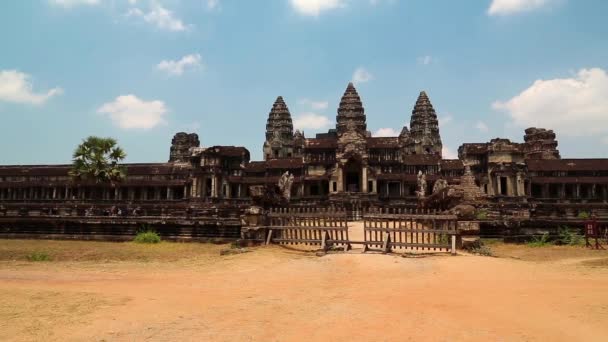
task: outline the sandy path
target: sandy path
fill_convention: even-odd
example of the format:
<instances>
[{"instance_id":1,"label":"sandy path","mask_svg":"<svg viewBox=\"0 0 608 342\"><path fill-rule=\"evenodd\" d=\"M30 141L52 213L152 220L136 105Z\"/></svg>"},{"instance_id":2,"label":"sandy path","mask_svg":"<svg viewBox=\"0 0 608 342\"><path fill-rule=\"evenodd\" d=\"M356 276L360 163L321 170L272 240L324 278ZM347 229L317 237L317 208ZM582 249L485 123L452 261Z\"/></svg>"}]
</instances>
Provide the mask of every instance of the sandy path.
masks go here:
<instances>
[{"instance_id":1,"label":"sandy path","mask_svg":"<svg viewBox=\"0 0 608 342\"><path fill-rule=\"evenodd\" d=\"M445 341L493 340L512 341L563 341L568 340L605 341L608 336L608 270L604 268L587 268L574 265L552 264L473 256L404 258L390 255L334 254L318 258L275 247L264 247L249 253L221 258L215 264L179 263L117 263L98 265L86 263L57 263L23 266L8 264L0 265L0 294L2 299L0 340L172 341L292 341L311 340L395 341L418 340ZM17 310L25 303L39 310L28 313ZM28 326L34 318L38 320L34 326Z\"/></svg>"}]
</instances>

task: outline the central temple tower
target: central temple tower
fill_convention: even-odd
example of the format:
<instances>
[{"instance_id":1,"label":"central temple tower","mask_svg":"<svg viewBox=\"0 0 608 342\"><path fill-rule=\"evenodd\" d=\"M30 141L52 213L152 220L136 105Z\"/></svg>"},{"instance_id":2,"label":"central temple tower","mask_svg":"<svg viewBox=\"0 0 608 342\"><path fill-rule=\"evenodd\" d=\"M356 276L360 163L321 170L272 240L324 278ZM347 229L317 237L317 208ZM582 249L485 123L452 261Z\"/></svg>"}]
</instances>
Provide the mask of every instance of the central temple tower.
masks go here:
<instances>
[{"instance_id":1,"label":"central temple tower","mask_svg":"<svg viewBox=\"0 0 608 342\"><path fill-rule=\"evenodd\" d=\"M425 91L422 91L417 100L411 116L409 136L407 149L409 154L428 154L441 156L442 152L442 143L439 131L439 125L436 113Z\"/></svg>"}]
</instances>

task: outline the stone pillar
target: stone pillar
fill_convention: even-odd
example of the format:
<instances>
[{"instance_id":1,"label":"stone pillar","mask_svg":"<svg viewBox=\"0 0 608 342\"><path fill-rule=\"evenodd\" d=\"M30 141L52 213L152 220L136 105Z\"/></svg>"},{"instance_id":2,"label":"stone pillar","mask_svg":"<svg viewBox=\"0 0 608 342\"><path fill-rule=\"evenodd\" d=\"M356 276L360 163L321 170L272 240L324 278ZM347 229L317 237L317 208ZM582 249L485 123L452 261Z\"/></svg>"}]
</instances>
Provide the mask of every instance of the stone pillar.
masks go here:
<instances>
[{"instance_id":1,"label":"stone pillar","mask_svg":"<svg viewBox=\"0 0 608 342\"><path fill-rule=\"evenodd\" d=\"M167 187L166 192L166 199L168 200L172 200L173 198L172 190L171 187Z\"/></svg>"},{"instance_id":2,"label":"stone pillar","mask_svg":"<svg viewBox=\"0 0 608 342\"><path fill-rule=\"evenodd\" d=\"M199 178L197 177L193 177L191 192L191 197L195 198L198 197L197 191L198 189Z\"/></svg>"},{"instance_id":3,"label":"stone pillar","mask_svg":"<svg viewBox=\"0 0 608 342\"><path fill-rule=\"evenodd\" d=\"M494 195L501 195L502 193L502 187L501 178L500 176L496 176L497 185L496 186L496 194Z\"/></svg>"},{"instance_id":4,"label":"stone pillar","mask_svg":"<svg viewBox=\"0 0 608 342\"><path fill-rule=\"evenodd\" d=\"M566 194L566 185L563 183L561 183L560 186L560 193L559 195L560 199L564 199Z\"/></svg>"},{"instance_id":5,"label":"stone pillar","mask_svg":"<svg viewBox=\"0 0 608 342\"><path fill-rule=\"evenodd\" d=\"M591 198L595 199L596 197L596 184L592 184L591 193Z\"/></svg>"},{"instance_id":6,"label":"stone pillar","mask_svg":"<svg viewBox=\"0 0 608 342\"><path fill-rule=\"evenodd\" d=\"M338 182L337 186L338 192L343 192L345 191L344 186L343 175L343 171L342 167L339 167L338 170Z\"/></svg>"},{"instance_id":7,"label":"stone pillar","mask_svg":"<svg viewBox=\"0 0 608 342\"><path fill-rule=\"evenodd\" d=\"M217 197L217 182L216 178L217 178L214 174L212 177L212 181L211 185L212 185L211 193L211 197Z\"/></svg>"},{"instance_id":8,"label":"stone pillar","mask_svg":"<svg viewBox=\"0 0 608 342\"><path fill-rule=\"evenodd\" d=\"M576 184L575 187L575 198L579 199L580 197L580 184Z\"/></svg>"},{"instance_id":9,"label":"stone pillar","mask_svg":"<svg viewBox=\"0 0 608 342\"><path fill-rule=\"evenodd\" d=\"M368 190L367 171L367 167L363 167L362 170L362 192L367 194Z\"/></svg>"}]
</instances>

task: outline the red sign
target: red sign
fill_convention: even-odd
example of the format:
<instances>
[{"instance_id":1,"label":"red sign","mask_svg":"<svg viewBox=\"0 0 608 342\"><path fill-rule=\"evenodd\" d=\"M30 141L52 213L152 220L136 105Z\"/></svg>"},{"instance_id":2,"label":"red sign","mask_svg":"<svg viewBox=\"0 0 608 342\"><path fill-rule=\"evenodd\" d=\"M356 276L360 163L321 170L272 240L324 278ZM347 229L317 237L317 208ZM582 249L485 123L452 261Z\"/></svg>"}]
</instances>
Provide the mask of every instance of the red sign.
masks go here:
<instances>
[{"instance_id":1,"label":"red sign","mask_svg":"<svg viewBox=\"0 0 608 342\"><path fill-rule=\"evenodd\" d=\"M597 233L597 222L593 221L587 221L585 224L585 235L588 237L596 237Z\"/></svg>"}]
</instances>

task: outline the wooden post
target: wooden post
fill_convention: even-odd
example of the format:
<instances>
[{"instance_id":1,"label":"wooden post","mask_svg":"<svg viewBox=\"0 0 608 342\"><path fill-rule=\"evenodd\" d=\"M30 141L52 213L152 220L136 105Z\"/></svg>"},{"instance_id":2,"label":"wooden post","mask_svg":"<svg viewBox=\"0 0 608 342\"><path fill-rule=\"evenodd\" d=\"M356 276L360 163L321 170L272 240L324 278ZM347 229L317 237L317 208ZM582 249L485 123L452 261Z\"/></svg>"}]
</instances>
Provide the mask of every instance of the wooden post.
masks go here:
<instances>
[{"instance_id":1,"label":"wooden post","mask_svg":"<svg viewBox=\"0 0 608 342\"><path fill-rule=\"evenodd\" d=\"M390 241L391 243L390 234L389 232L386 232L386 234L384 238L383 248L383 252L385 253L389 253L391 252Z\"/></svg>"}]
</instances>

